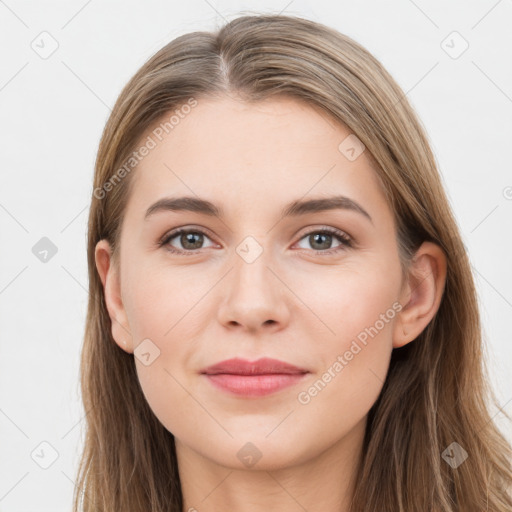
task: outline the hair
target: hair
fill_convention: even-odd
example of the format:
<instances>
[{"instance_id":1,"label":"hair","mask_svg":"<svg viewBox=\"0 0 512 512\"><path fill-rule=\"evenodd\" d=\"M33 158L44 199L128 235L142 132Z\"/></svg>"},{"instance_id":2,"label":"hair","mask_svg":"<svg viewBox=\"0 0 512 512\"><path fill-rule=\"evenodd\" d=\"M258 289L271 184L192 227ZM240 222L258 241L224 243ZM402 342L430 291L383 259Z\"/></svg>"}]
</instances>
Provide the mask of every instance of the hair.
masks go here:
<instances>
[{"instance_id":1,"label":"hair","mask_svg":"<svg viewBox=\"0 0 512 512\"><path fill-rule=\"evenodd\" d=\"M89 299L80 369L82 398L86 414L84 447L80 461L73 506L75 511L182 512L183 501L173 435L159 422L146 401L137 376L133 355L121 350L113 339L101 281L95 265L95 245L104 238L112 245L114 263L119 266L118 253L119 235L135 172L125 172L114 186L113 179L154 124L191 101L235 95L249 103L286 96L320 109L355 134L366 147L395 218L401 265L406 270L423 240L439 244L447 258L446 282L439 310L416 340L393 350L386 380L379 396L369 412L363 446L356 475L351 512L428 512L511 511L512 449L492 418L488 405L499 405L488 380L477 296L468 256L446 195L425 131L401 89L376 58L354 40L323 24L293 16L262 14L239 16L213 32L198 31L179 36L150 57L124 87L106 123L98 149L88 227ZM456 441L468 454L466 461L454 468L442 454Z\"/></svg>"}]
</instances>

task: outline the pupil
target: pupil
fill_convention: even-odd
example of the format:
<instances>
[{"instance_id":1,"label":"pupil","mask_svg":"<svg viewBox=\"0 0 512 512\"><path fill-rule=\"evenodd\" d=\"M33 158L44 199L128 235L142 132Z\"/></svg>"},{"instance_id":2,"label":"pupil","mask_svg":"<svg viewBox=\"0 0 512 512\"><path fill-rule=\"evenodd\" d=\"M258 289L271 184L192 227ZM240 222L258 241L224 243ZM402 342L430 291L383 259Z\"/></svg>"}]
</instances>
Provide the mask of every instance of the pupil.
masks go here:
<instances>
[{"instance_id":1,"label":"pupil","mask_svg":"<svg viewBox=\"0 0 512 512\"><path fill-rule=\"evenodd\" d=\"M323 237L327 239L329 241L332 235L327 234L323 233L319 233L312 235L313 239L313 241L312 245L314 248L314 245L319 237ZM325 249L330 247L319 247ZM321 242L320 243L321 245Z\"/></svg>"},{"instance_id":2,"label":"pupil","mask_svg":"<svg viewBox=\"0 0 512 512\"><path fill-rule=\"evenodd\" d=\"M201 245L200 240L198 241L194 244L194 238L197 237L201 237L202 235L198 233L187 233L183 235L182 234L182 244L185 248L189 249L193 248L197 248ZM190 243L192 247L186 245ZM184 244L183 242L184 240L185 242Z\"/></svg>"}]
</instances>

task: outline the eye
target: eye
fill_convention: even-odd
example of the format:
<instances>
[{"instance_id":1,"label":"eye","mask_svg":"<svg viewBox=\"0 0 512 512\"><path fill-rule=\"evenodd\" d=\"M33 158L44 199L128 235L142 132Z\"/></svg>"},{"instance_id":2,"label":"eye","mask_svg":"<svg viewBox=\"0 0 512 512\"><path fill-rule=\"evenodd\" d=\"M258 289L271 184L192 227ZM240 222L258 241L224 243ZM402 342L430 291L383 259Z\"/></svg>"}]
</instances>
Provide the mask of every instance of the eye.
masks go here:
<instances>
[{"instance_id":1,"label":"eye","mask_svg":"<svg viewBox=\"0 0 512 512\"><path fill-rule=\"evenodd\" d=\"M159 244L161 246L165 246L171 253L190 254L197 251L197 249L201 249L205 238L210 239L203 231L196 229L177 229L164 237ZM177 237L181 248L174 247L169 243Z\"/></svg>"},{"instance_id":2,"label":"eye","mask_svg":"<svg viewBox=\"0 0 512 512\"><path fill-rule=\"evenodd\" d=\"M324 254L329 254L336 253L347 248L352 247L352 240L347 234L334 228L323 228L319 230L311 231L301 238L301 240L307 239L307 241L316 252L320 252ZM340 243L336 248L331 249L333 238L338 240Z\"/></svg>"},{"instance_id":3,"label":"eye","mask_svg":"<svg viewBox=\"0 0 512 512\"><path fill-rule=\"evenodd\" d=\"M164 236L158 245L166 248L169 252L184 255L190 255L205 247L203 246L205 238L210 240L207 234L203 231L199 229L189 229L179 228ZM327 255L332 254L353 246L352 240L345 232L332 228L328 228L324 228L311 231L302 237L299 242L305 239L310 243L314 251ZM332 249L331 247L333 238L339 241L339 245ZM170 242L176 238L181 247L175 247Z\"/></svg>"}]
</instances>

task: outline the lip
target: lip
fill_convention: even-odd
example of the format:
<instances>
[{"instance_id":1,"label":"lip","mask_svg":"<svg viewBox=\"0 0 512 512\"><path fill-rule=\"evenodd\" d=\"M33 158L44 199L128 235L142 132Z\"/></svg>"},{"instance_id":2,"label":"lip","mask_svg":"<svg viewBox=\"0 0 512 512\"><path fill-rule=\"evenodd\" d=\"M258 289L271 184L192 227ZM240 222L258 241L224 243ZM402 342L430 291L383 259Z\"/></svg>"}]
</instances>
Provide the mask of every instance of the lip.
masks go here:
<instances>
[{"instance_id":1,"label":"lip","mask_svg":"<svg viewBox=\"0 0 512 512\"><path fill-rule=\"evenodd\" d=\"M279 360L268 358L262 358L253 362L238 358L233 358L205 368L200 373L206 376L211 383L218 388L237 395L258 397L270 394L300 382L309 371Z\"/></svg>"},{"instance_id":2,"label":"lip","mask_svg":"<svg viewBox=\"0 0 512 512\"><path fill-rule=\"evenodd\" d=\"M270 358L261 358L253 362L244 359L236 358L232 358L215 364L204 369L199 372L209 375L221 374L244 375L253 375L284 374L299 374L309 372L307 370L279 360Z\"/></svg>"}]
</instances>

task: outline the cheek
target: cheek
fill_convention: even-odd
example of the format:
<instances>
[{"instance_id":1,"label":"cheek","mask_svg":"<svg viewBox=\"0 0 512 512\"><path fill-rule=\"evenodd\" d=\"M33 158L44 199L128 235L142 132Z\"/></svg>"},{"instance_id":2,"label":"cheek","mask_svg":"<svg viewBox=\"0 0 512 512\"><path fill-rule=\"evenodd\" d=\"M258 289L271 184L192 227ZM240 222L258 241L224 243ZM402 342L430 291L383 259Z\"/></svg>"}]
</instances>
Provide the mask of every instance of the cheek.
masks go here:
<instances>
[{"instance_id":1,"label":"cheek","mask_svg":"<svg viewBox=\"0 0 512 512\"><path fill-rule=\"evenodd\" d=\"M295 420L299 418L304 431L321 431L322 440L311 450L320 449L322 443L334 442L336 438L348 433L359 422L363 420L379 396L387 374L392 348L392 333L399 305L396 301L397 282L393 280L393 273L368 272L359 274L353 273L322 283L323 293L318 292L308 295L312 310L321 312L321 319L329 328L318 338L316 356L323 361L320 369L298 392L295 402L297 406Z\"/></svg>"},{"instance_id":2,"label":"cheek","mask_svg":"<svg viewBox=\"0 0 512 512\"><path fill-rule=\"evenodd\" d=\"M342 413L348 406L355 417L365 414L374 403L385 380L391 355L393 329L400 306L397 301L400 275L399 266L390 265L386 271L377 264L361 270L337 269L328 276L316 276L315 286L308 286L306 281L302 282L301 298L317 316L310 314L304 315L300 327L303 332L309 333L308 338L317 338L315 345L316 358L320 361L318 379L298 397L298 403L318 412L329 404L333 412Z\"/></svg>"},{"instance_id":3,"label":"cheek","mask_svg":"<svg viewBox=\"0 0 512 512\"><path fill-rule=\"evenodd\" d=\"M377 326L378 334L372 329L373 337L380 336L380 340L389 334L396 315L397 300L399 296L400 275L398 265L389 265L387 269L382 268L382 264L374 264L370 263L357 269L347 265L342 268L335 268L294 279L294 291L307 309L299 321L308 324L316 323L318 332L332 349L343 349L347 342L355 338L361 333L363 339L367 328Z\"/></svg>"},{"instance_id":4,"label":"cheek","mask_svg":"<svg viewBox=\"0 0 512 512\"><path fill-rule=\"evenodd\" d=\"M171 432L188 416L187 411L197 406L190 393L189 384L183 377L191 357L198 349L196 343L200 336L201 326L208 322L201 300L211 286L211 279L202 280L195 276L183 272L179 269L172 272L153 268L133 274L131 284L127 287L126 308L135 349L134 357L139 381L147 402L162 424Z\"/></svg>"},{"instance_id":5,"label":"cheek","mask_svg":"<svg viewBox=\"0 0 512 512\"><path fill-rule=\"evenodd\" d=\"M192 271L154 267L143 268L141 264L141 270L126 276L128 282L125 305L131 330L135 337L135 345L145 338L152 338L166 344L176 330L185 335L181 330L197 323L193 321L197 314L199 301L212 285L207 275L204 280Z\"/></svg>"}]
</instances>

